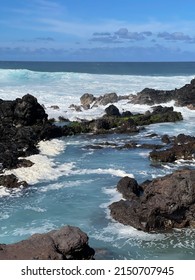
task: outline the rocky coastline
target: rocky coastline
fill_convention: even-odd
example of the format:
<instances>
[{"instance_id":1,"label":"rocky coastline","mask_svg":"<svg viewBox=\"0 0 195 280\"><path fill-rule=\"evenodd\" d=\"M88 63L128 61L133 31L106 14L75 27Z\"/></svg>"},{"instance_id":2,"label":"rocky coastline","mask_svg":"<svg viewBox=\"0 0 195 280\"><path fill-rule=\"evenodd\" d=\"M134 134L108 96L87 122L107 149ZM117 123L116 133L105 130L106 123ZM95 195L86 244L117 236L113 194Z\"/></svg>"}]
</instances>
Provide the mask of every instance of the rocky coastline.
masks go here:
<instances>
[{"instance_id":1,"label":"rocky coastline","mask_svg":"<svg viewBox=\"0 0 195 280\"><path fill-rule=\"evenodd\" d=\"M72 106L77 110L83 109L88 110L94 106L107 105L104 116L90 121L85 120L72 122L68 120L66 125L59 126L49 119L43 106L39 104L36 98L29 94L12 101L0 100L0 185L10 189L29 186L26 181L20 182L14 174L4 175L5 170L14 168L30 166L34 164L26 159L27 156L40 153L37 146L40 141L83 133L101 134L116 133L134 134L139 132L147 125L156 123L181 121L183 118L180 112L174 111L173 107L163 107L158 104L174 100L178 106L187 106L193 110L195 106L195 79L190 84L178 89L170 91L160 91L146 88L135 96L126 96L120 97L113 93L96 98L90 94L86 94L81 97L81 105ZM145 182L139 185L135 179L127 177L122 178L117 185L117 190L122 193L124 199L109 206L112 217L119 222L147 232L166 231L174 228L195 227L195 170L180 170L164 177ZM59 230L40 235L34 235L28 239L15 244L7 245L0 245L0 259L94 259L94 250L89 247L87 235L76 228L68 226ZM195 151L195 137L181 134L175 137L162 136L162 145L156 145L142 144L142 147L151 150L149 155L151 162L173 162L179 159L190 160L194 159ZM153 105L152 110L141 114L133 114L129 111L122 112L113 104L121 100L126 98L127 102ZM138 143L132 142L119 147L116 144L115 148L124 149L136 148ZM100 145L93 148L102 148ZM108 142L102 145L110 145ZM40 249L40 244L44 250Z\"/></svg>"}]
</instances>

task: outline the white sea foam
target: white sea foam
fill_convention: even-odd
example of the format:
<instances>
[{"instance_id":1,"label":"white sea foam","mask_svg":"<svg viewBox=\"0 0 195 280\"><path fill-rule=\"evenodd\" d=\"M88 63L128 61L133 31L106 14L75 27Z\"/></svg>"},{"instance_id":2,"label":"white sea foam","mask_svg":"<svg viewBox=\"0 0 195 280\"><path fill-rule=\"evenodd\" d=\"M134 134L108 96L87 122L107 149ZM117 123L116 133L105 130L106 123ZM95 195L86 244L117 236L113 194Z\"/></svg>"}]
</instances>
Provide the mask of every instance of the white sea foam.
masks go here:
<instances>
[{"instance_id":1,"label":"white sea foam","mask_svg":"<svg viewBox=\"0 0 195 280\"><path fill-rule=\"evenodd\" d=\"M60 164L55 162L53 157L60 153L60 152L64 150L65 146L64 142L61 140L56 139L49 141L41 141L38 146L40 150L40 154L30 156L25 158L34 163L31 167L23 167L5 171L5 175L12 174L16 175L20 181L25 181L29 184L35 184L40 181L45 181L54 180L62 176L69 174L74 166L74 163L68 163Z\"/></svg>"},{"instance_id":2,"label":"white sea foam","mask_svg":"<svg viewBox=\"0 0 195 280\"><path fill-rule=\"evenodd\" d=\"M98 117L104 113L105 106L100 106L91 110L83 110L83 112L75 112L68 107L73 103L78 105L80 102L80 97L86 92L94 94L96 96L102 95L106 93L115 92L119 95L125 95L134 94L140 91L145 87L159 89L163 89L167 90L181 87L185 84L190 82L193 76L173 76L169 77L165 76L149 76L127 75L106 75L94 74L72 73L57 73L37 72L26 70L0 70L0 82L1 80L0 97L3 99L14 99L17 97L21 97L27 93L29 93L37 97L39 102L44 105L49 116L57 119L60 115L71 119L71 120L79 118L82 119L90 119L96 117ZM118 103L121 110L128 108L136 112L141 112L145 111L149 108L148 106L132 105L131 104L125 105L126 101L122 101ZM51 108L52 105L57 105L60 109L58 110Z\"/></svg>"},{"instance_id":3,"label":"white sea foam","mask_svg":"<svg viewBox=\"0 0 195 280\"><path fill-rule=\"evenodd\" d=\"M24 208L24 210L30 210L41 213L46 212L46 209L40 208L41 207L36 207L28 205L25 205Z\"/></svg>"},{"instance_id":4,"label":"white sea foam","mask_svg":"<svg viewBox=\"0 0 195 280\"><path fill-rule=\"evenodd\" d=\"M27 224L26 227L20 227L15 229L12 233L13 236L17 236L30 235L37 233L43 233L48 232L56 228L54 224L45 220L46 221L42 221L41 225L33 224Z\"/></svg>"},{"instance_id":5,"label":"white sea foam","mask_svg":"<svg viewBox=\"0 0 195 280\"><path fill-rule=\"evenodd\" d=\"M62 183L59 183L49 184L46 186L39 188L39 191L42 192L53 191L65 188L69 188L76 187L84 183L87 184L85 183L93 182L93 180L78 180L74 181L66 181Z\"/></svg>"},{"instance_id":6,"label":"white sea foam","mask_svg":"<svg viewBox=\"0 0 195 280\"><path fill-rule=\"evenodd\" d=\"M9 218L10 217L9 214L5 213L0 213L0 220L5 220Z\"/></svg>"},{"instance_id":7,"label":"white sea foam","mask_svg":"<svg viewBox=\"0 0 195 280\"><path fill-rule=\"evenodd\" d=\"M39 155L33 155L26 158L35 164L30 167L23 167L15 169L5 171L5 175L12 174L16 175L19 179L21 181L25 180L28 184L35 184L39 182L40 181L48 181L55 180L60 177L66 175L70 174L74 166L74 163L69 163L59 164L55 163L51 158L50 160L47 156Z\"/></svg>"},{"instance_id":8,"label":"white sea foam","mask_svg":"<svg viewBox=\"0 0 195 280\"><path fill-rule=\"evenodd\" d=\"M107 217L109 220L110 216L110 212L108 208L108 206L114 202L116 202L122 199L123 199L123 198L122 194L118 192L116 188L111 188L113 189L107 188L103 188L102 192L109 196L109 201L100 205L100 208L104 208L106 211Z\"/></svg>"},{"instance_id":9,"label":"white sea foam","mask_svg":"<svg viewBox=\"0 0 195 280\"><path fill-rule=\"evenodd\" d=\"M96 168L98 169L83 169L72 171L71 174L81 174L79 175L88 174L108 174L119 177L130 176L128 177L133 177L133 174L127 173L124 171L119 169L107 168L109 169L104 168L106 169L100 168Z\"/></svg>"},{"instance_id":10,"label":"white sea foam","mask_svg":"<svg viewBox=\"0 0 195 280\"><path fill-rule=\"evenodd\" d=\"M18 194L19 196L20 191L23 187L22 186L18 188L12 189L13 188L9 189L3 186L0 186L0 197L8 196L12 195L16 197Z\"/></svg>"},{"instance_id":11,"label":"white sea foam","mask_svg":"<svg viewBox=\"0 0 195 280\"><path fill-rule=\"evenodd\" d=\"M65 148L65 142L61 140L57 139L51 139L53 140L44 141L40 141L38 145L39 151L40 149L40 154L50 156L55 156L62 152Z\"/></svg>"},{"instance_id":12,"label":"white sea foam","mask_svg":"<svg viewBox=\"0 0 195 280\"><path fill-rule=\"evenodd\" d=\"M10 195L10 191L6 188L4 186L0 186L0 197L6 196Z\"/></svg>"},{"instance_id":13,"label":"white sea foam","mask_svg":"<svg viewBox=\"0 0 195 280\"><path fill-rule=\"evenodd\" d=\"M120 246L125 246L132 243L136 242L138 246L138 242L147 241L149 242L154 241L162 241L165 237L165 235L160 233L150 234L142 231L138 231L138 230L130 226L123 225L117 222L110 222L107 227L100 231L102 232L97 231L94 235L91 235L98 240L100 240L108 242L115 242L116 247L119 240L120 242Z\"/></svg>"}]
</instances>

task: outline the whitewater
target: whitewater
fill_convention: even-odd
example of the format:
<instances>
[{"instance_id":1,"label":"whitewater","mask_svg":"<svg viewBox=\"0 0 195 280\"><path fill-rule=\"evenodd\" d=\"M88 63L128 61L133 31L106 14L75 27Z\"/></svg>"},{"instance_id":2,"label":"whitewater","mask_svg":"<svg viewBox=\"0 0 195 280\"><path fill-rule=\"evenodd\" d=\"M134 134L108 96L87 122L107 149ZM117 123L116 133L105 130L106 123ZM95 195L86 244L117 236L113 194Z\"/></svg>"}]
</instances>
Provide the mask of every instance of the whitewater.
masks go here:
<instances>
[{"instance_id":1,"label":"whitewater","mask_svg":"<svg viewBox=\"0 0 195 280\"><path fill-rule=\"evenodd\" d=\"M120 178L126 176L133 177L140 183L146 180L166 175L179 168L188 166L195 167L194 162L179 161L174 164L167 164L157 168L152 165L148 157L149 149L115 150L114 145L123 145L127 142L134 141L139 144L143 143L160 144L160 138L163 134L176 135L182 133L194 135L195 131L194 125L195 113L187 108L175 107L175 110L182 112L184 120L177 123L167 123L150 125L138 134L132 135L125 134L121 135L116 134L110 135L80 135L40 142L38 147L41 153L28 157L35 164L28 168L22 168L4 171L8 174L13 173L21 180L26 180L31 186L11 191L0 186L0 243L12 243L26 238L33 233L40 233L55 229L67 224L78 226L88 234L91 247L96 249L96 259L195 259L195 230L178 230L171 233L150 234L138 231L134 228L117 223L110 216L108 207L112 202L120 200L121 196L116 190L116 185ZM35 71L24 69L0 69L0 99L12 100L28 93L34 95L44 107L49 117L58 121L59 115L71 120L96 118L104 114L104 106L78 112L70 108L71 104L79 105L81 96L85 93L90 93L96 96L103 95L107 93L115 92L119 95L135 94L146 87L151 88L168 90L178 88L188 83L194 78L194 74L180 75L150 75L146 73L142 75L99 74L70 72ZM123 100L115 104L120 110L129 110L133 112L146 112L151 106L141 105L133 105ZM103 149L94 149L88 146L101 144ZM158 133L156 137L152 138L146 137L153 133ZM103 146L105 142L113 143L113 146ZM167 104L175 106L173 102Z\"/></svg>"}]
</instances>

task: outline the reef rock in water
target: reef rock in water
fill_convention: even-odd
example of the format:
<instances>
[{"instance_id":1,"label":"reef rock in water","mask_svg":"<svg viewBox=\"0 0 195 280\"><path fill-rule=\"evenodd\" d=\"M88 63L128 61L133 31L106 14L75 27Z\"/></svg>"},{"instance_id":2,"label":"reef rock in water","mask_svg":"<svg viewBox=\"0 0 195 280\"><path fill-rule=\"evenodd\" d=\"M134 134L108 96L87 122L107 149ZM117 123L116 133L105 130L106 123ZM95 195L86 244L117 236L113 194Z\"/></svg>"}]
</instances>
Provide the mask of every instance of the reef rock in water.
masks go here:
<instances>
[{"instance_id":1,"label":"reef rock in water","mask_svg":"<svg viewBox=\"0 0 195 280\"><path fill-rule=\"evenodd\" d=\"M135 180L127 177L122 178L119 182L117 188L123 195L125 199L111 204L110 207L112 217L123 224L132 226L137 229L149 232L156 231L162 231L169 230L173 228L195 227L195 170L180 170L161 178L157 178L152 181L147 181L139 186Z\"/></svg>"},{"instance_id":2,"label":"reef rock in water","mask_svg":"<svg viewBox=\"0 0 195 280\"><path fill-rule=\"evenodd\" d=\"M2 244L0 246L0 260L34 260L32 259L41 260L72 260L93 259L95 252L88 244L88 236L83 232L79 228L70 226L65 226L58 230L54 230L44 234L35 234L26 240L21 241L17 243L8 245Z\"/></svg>"}]
</instances>

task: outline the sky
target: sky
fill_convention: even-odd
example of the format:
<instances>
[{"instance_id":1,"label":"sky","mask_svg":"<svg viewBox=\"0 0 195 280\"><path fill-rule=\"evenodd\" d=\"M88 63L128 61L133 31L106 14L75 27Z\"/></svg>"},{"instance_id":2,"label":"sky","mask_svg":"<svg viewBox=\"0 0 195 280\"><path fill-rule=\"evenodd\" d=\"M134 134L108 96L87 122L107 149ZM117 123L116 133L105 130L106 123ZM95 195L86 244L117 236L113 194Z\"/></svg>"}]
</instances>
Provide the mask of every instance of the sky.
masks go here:
<instances>
[{"instance_id":1,"label":"sky","mask_svg":"<svg viewBox=\"0 0 195 280\"><path fill-rule=\"evenodd\" d=\"M0 60L31 61L195 61L195 0L76 0L1 0L0 33Z\"/></svg>"}]
</instances>

